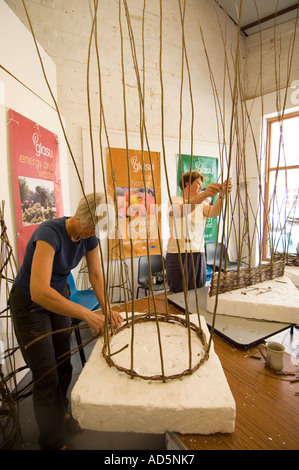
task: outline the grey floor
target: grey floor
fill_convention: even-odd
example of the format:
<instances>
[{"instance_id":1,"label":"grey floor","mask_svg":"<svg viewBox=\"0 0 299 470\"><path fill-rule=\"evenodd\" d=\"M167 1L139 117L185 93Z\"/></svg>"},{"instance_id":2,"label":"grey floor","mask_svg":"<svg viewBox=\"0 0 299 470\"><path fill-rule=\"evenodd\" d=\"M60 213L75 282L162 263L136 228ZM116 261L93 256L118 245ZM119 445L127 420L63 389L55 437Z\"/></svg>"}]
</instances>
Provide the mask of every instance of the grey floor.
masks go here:
<instances>
[{"instance_id":1,"label":"grey floor","mask_svg":"<svg viewBox=\"0 0 299 470\"><path fill-rule=\"evenodd\" d=\"M99 432L84 430L81 434L74 436L68 438L68 444L75 450L118 450L122 451L129 450L166 450L165 435L134 434L136 433L113 433ZM22 434L22 440L15 445L13 450L39 450L38 439L38 432L33 411L32 401L32 397L29 397L19 403L19 415ZM299 358L299 330L294 327L292 333L289 329L272 337L271 340L281 342L285 347L287 352L291 354L295 357ZM77 353L72 356L73 370L73 377L69 392L69 395L82 369L80 357ZM84 341L90 338L90 329L82 330L82 340ZM88 358L94 346L94 342L85 347L86 358ZM30 380L30 373L28 373L23 382ZM76 346L75 339L75 335L72 335L73 347Z\"/></svg>"}]
</instances>

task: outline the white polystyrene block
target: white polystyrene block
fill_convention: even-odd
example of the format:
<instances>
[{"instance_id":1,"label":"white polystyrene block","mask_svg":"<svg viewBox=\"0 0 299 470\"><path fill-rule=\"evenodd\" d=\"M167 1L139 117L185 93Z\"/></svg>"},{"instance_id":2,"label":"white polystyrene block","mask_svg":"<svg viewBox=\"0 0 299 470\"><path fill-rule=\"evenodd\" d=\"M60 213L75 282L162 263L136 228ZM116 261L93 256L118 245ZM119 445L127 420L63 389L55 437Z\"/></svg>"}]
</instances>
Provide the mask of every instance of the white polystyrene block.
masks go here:
<instances>
[{"instance_id":1,"label":"white polystyrene block","mask_svg":"<svg viewBox=\"0 0 299 470\"><path fill-rule=\"evenodd\" d=\"M218 294L217 314L222 314L247 318L252 318L261 320L274 321L286 323L299 323L299 292L287 275L276 279L224 293ZM216 296L208 297L207 304L207 311L213 313L216 299Z\"/></svg>"},{"instance_id":2,"label":"white polystyrene block","mask_svg":"<svg viewBox=\"0 0 299 470\"><path fill-rule=\"evenodd\" d=\"M212 345L209 358L198 370L191 375L164 383L135 378L131 378L126 374L108 366L102 354L102 341L98 340L89 359L72 391L72 413L84 429L112 432L131 432L159 434L169 431L183 433L210 434L219 432L232 434L235 424L235 403L220 362ZM178 373L188 368L188 357L187 331L185 327L178 325L164 324L160 332L162 340L163 354L169 365L165 365L165 374ZM135 340L134 344L135 356L141 360L134 360L134 370L145 375L161 371L159 355L157 351L157 333L152 331L153 324L136 324L134 328ZM201 341L192 339L192 365L201 358L202 351ZM125 330L129 336L121 339L121 333L115 335L116 343L111 347L118 351L121 344L130 341L130 328ZM130 347L123 352L123 357L113 356L114 360L127 366ZM208 339L209 335L204 318L201 318L202 327Z\"/></svg>"},{"instance_id":3,"label":"white polystyrene block","mask_svg":"<svg viewBox=\"0 0 299 470\"><path fill-rule=\"evenodd\" d=\"M286 266L285 269L285 275L290 278L294 285L298 288L299 288L299 266Z\"/></svg>"}]
</instances>

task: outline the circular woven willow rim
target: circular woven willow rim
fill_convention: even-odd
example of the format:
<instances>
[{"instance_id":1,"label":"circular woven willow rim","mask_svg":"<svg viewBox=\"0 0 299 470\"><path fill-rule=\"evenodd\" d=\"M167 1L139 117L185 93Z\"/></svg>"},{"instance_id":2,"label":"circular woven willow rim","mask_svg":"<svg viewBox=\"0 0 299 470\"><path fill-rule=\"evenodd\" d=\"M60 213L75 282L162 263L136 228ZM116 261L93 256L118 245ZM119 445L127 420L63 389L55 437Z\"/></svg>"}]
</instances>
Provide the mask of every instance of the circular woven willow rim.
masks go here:
<instances>
[{"instance_id":1,"label":"circular woven willow rim","mask_svg":"<svg viewBox=\"0 0 299 470\"><path fill-rule=\"evenodd\" d=\"M119 371L127 374L132 378L138 378L151 381L163 381L176 380L186 376L191 375L202 365L207 361L209 356L208 352L208 348L205 335L201 328L190 322L189 325L190 329L196 333L204 348L204 354L200 361L191 369L187 369L180 373L169 376L161 374L162 375L146 376L142 375L133 370L117 365L110 356L117 354L115 353L111 355L107 352L108 348L108 343L106 339L102 351L104 357L109 367L114 367ZM186 320L174 315L157 314L153 313L154 314L142 314L134 317L134 326L136 323L153 322L164 322L172 324L178 324L188 329L188 324ZM111 338L125 329L130 327L133 323L133 319L131 316L126 323L121 327L113 332L110 336L110 341Z\"/></svg>"}]
</instances>

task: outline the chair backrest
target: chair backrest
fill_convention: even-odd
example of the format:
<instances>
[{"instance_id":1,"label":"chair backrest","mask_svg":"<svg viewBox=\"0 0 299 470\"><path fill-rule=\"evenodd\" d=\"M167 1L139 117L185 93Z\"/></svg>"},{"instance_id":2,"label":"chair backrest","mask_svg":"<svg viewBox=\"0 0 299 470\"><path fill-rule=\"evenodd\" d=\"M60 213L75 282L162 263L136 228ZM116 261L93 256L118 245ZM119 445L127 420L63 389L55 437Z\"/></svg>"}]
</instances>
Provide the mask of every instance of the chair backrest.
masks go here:
<instances>
[{"instance_id":1,"label":"chair backrest","mask_svg":"<svg viewBox=\"0 0 299 470\"><path fill-rule=\"evenodd\" d=\"M210 266L214 265L215 260L215 256L216 244L214 243L206 243L205 246L206 264Z\"/></svg>"},{"instance_id":2,"label":"chair backrest","mask_svg":"<svg viewBox=\"0 0 299 470\"><path fill-rule=\"evenodd\" d=\"M71 291L70 300L83 306L91 310L99 309L100 305L92 289L78 290L76 287L73 275L70 273L68 277L68 282Z\"/></svg>"},{"instance_id":3,"label":"chair backrest","mask_svg":"<svg viewBox=\"0 0 299 470\"><path fill-rule=\"evenodd\" d=\"M149 277L149 273L148 258L147 256L143 256L139 258L138 269L138 282L144 282L148 281ZM162 255L159 254L155 255L150 255L151 273L153 275L156 273L160 272L163 270L162 259L161 261L161 256Z\"/></svg>"},{"instance_id":4,"label":"chair backrest","mask_svg":"<svg viewBox=\"0 0 299 470\"><path fill-rule=\"evenodd\" d=\"M220 243L207 243L205 246L206 261L207 265L212 266L215 264L216 268L220 266L221 254L221 250L222 252L222 262L221 264L223 268L227 254L225 245L224 245ZM216 259L215 256L215 251L216 253Z\"/></svg>"},{"instance_id":5,"label":"chair backrest","mask_svg":"<svg viewBox=\"0 0 299 470\"><path fill-rule=\"evenodd\" d=\"M75 292L77 289L75 283L74 278L71 272L70 273L68 277L67 282L69 284L71 292Z\"/></svg>"}]
</instances>

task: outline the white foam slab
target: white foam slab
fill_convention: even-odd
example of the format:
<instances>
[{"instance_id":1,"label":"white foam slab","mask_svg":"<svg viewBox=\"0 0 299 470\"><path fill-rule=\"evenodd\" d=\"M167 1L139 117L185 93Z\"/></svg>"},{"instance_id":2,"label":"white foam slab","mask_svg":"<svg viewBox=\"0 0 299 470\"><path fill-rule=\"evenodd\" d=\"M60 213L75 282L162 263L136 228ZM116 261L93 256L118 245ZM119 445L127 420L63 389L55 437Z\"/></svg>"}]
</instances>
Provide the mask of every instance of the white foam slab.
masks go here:
<instances>
[{"instance_id":1,"label":"white foam slab","mask_svg":"<svg viewBox=\"0 0 299 470\"><path fill-rule=\"evenodd\" d=\"M73 415L84 429L112 432L130 432L162 434L168 431L183 433L210 434L219 432L230 433L234 432L236 408L234 400L218 357L215 352L212 344L209 359L192 375L165 383L131 378L126 374L108 366L102 354L102 341L98 340L87 363L73 389L71 397ZM186 341L186 327L167 324L162 335L163 356L170 358L169 364L165 370L166 375L170 372L177 373L186 369L187 346ZM134 363L134 370L139 368L139 374L152 374L160 371L160 360L155 349L157 333L148 333L146 324L137 334L138 327L135 323L136 351L142 361ZM123 357L113 356L114 360L126 366L128 357L129 348L123 352ZM195 362L200 358L202 346L192 346L192 355ZM204 318L202 316L202 327L208 339L209 333ZM117 337L122 333L115 335L117 341L113 347L117 350L123 341ZM174 341L177 341L177 351L173 353ZM167 337L175 340L168 345ZM130 332L130 328L123 331ZM140 350L136 343L140 343Z\"/></svg>"},{"instance_id":2,"label":"white foam slab","mask_svg":"<svg viewBox=\"0 0 299 470\"><path fill-rule=\"evenodd\" d=\"M243 288L237 290L224 293L218 295L217 314L222 314L247 318L252 318L261 320L274 321L286 323L299 323L299 292L287 275L279 278ZM213 313L215 304L216 296L208 297L207 302L207 311Z\"/></svg>"},{"instance_id":3,"label":"white foam slab","mask_svg":"<svg viewBox=\"0 0 299 470\"><path fill-rule=\"evenodd\" d=\"M298 288L299 288L299 266L286 266L285 269L285 275L291 279L294 285Z\"/></svg>"}]
</instances>

